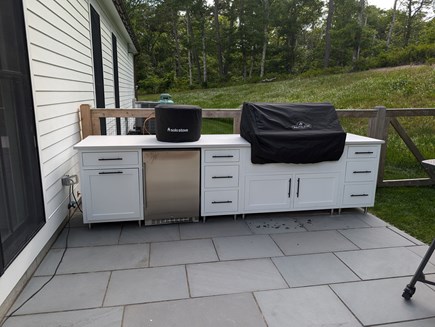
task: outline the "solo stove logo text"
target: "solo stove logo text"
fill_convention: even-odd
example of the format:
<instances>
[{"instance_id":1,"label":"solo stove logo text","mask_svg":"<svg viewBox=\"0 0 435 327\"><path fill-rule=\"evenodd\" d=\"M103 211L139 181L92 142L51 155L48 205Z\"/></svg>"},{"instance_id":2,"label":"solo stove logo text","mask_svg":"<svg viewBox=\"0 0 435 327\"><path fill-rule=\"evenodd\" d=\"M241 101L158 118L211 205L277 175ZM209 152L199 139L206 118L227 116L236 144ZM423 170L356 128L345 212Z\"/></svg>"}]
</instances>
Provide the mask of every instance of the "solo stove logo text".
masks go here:
<instances>
[{"instance_id":1,"label":"solo stove logo text","mask_svg":"<svg viewBox=\"0 0 435 327\"><path fill-rule=\"evenodd\" d=\"M168 127L167 130L167 132L176 133L185 133L189 132L189 129L183 128L172 128Z\"/></svg>"}]
</instances>

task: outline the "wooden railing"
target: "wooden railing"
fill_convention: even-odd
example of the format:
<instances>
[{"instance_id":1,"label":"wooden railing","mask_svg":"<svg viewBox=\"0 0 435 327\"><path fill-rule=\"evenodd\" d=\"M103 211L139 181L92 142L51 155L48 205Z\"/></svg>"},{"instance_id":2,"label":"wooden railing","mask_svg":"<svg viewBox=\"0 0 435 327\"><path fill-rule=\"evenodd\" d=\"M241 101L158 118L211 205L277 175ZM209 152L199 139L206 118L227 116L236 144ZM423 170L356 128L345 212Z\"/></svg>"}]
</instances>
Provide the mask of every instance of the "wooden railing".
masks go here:
<instances>
[{"instance_id":1,"label":"wooden railing","mask_svg":"<svg viewBox=\"0 0 435 327\"><path fill-rule=\"evenodd\" d=\"M388 131L390 124L402 139L417 161L421 163L424 160L433 158L425 158L407 133L405 129L398 120L398 117L416 117L418 116L435 117L435 108L417 108L387 109L381 105L372 109L337 109L337 113L339 117L355 118L364 118L368 119L368 130L367 135L373 138L380 139L385 141L381 149L377 186L412 186L435 185L435 174L431 171L422 166L429 177L425 178L402 179L396 180L384 180L384 173L386 157L386 151L388 144ZM150 108L136 109L137 108L125 109L91 109L89 105L83 103L80 107L82 138L92 135L101 135L100 118L146 118L154 113L154 109ZM240 131L240 109L202 109L202 118L233 118L233 133L238 134Z\"/></svg>"}]
</instances>

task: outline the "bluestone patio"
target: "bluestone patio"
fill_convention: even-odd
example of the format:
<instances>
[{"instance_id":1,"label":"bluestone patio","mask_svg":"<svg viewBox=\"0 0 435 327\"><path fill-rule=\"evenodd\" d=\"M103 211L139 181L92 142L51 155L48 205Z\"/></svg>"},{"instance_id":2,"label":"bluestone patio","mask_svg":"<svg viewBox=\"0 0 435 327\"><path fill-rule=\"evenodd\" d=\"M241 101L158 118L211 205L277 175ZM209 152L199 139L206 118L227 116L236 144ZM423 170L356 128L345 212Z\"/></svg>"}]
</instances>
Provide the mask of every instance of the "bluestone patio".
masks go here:
<instances>
[{"instance_id":1,"label":"bluestone patio","mask_svg":"<svg viewBox=\"0 0 435 327\"><path fill-rule=\"evenodd\" d=\"M105 224L83 225L81 214L75 214L63 231L12 308L11 312L52 276L64 251L68 232L68 246L54 278L37 294L6 321L5 327L43 326L48 327L60 326L127 327L152 326L220 327L233 326L260 327L350 326L435 327L435 288L418 282L417 290L411 301L405 301L401 296L403 289L410 280L427 249L426 245L374 216L359 210L345 210L340 214L330 215L330 211L248 215L245 219L228 217L209 218L205 223L192 223L139 227L137 222ZM425 269L428 278L435 278L435 257Z\"/></svg>"}]
</instances>

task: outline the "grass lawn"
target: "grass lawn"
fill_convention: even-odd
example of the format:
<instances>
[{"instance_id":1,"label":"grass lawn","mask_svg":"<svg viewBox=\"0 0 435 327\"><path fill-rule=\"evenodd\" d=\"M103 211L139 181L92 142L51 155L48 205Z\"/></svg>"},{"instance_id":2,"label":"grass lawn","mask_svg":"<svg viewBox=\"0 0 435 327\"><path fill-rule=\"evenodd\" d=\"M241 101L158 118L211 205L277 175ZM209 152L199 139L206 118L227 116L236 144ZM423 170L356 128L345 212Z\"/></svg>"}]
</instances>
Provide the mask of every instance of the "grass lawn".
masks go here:
<instances>
[{"instance_id":1,"label":"grass lawn","mask_svg":"<svg viewBox=\"0 0 435 327\"><path fill-rule=\"evenodd\" d=\"M175 102L179 104L192 104L207 108L239 108L244 101L253 102L330 102L338 109L359 108L373 108L380 105L390 108L435 108L435 66L414 66L390 69L382 69L356 73L293 79L269 83L247 84L222 88L186 91L182 92L170 92ZM435 237L435 187L396 187L392 188L378 188L375 207L369 210L386 221L427 243ZM425 173L391 126L388 139L385 179L392 179L426 177ZM435 117L399 118L402 124L425 158L435 158ZM232 120L218 119L220 120L203 120L203 133L232 133ZM367 135L368 123L367 119L343 119L341 123L347 132L363 135ZM142 95L139 100L157 100L159 95Z\"/></svg>"},{"instance_id":2,"label":"grass lawn","mask_svg":"<svg viewBox=\"0 0 435 327\"><path fill-rule=\"evenodd\" d=\"M400 229L405 231L420 240L426 243L430 243L435 236L435 187L395 187L393 188L378 188L376 196L375 207L370 209L369 211L384 220L389 222Z\"/></svg>"}]
</instances>

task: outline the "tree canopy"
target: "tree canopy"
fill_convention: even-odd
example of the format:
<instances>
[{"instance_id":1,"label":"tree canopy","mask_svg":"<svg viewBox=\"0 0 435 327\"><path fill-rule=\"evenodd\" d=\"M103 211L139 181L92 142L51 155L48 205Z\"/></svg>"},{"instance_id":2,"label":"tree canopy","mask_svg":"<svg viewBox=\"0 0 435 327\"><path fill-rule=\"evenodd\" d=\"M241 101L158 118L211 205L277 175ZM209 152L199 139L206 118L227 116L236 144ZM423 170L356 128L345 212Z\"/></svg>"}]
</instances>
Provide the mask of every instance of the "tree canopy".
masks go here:
<instances>
[{"instance_id":1,"label":"tree canopy","mask_svg":"<svg viewBox=\"0 0 435 327\"><path fill-rule=\"evenodd\" d=\"M273 80L299 74L317 74L325 72L361 70L374 67L392 66L413 63L435 63L435 0L395 0L395 7L387 11L367 4L366 0L131 0L125 0L127 11L140 45L140 53L136 56L135 71L138 88L151 93L163 92L173 88L191 88L225 84Z\"/></svg>"}]
</instances>

